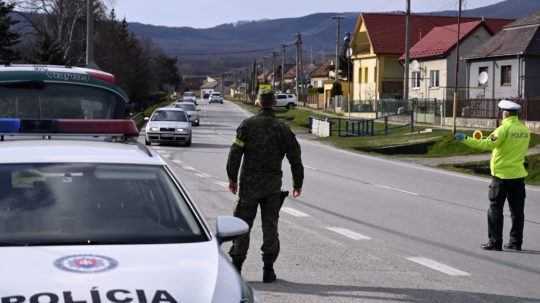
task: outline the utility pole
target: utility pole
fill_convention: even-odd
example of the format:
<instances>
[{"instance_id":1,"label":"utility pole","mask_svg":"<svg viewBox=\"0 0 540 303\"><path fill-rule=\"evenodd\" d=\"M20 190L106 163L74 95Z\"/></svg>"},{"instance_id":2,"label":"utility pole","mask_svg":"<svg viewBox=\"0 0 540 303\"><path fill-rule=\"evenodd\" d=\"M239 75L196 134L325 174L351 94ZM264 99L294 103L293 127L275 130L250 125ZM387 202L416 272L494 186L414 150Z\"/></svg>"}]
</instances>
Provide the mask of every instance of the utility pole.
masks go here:
<instances>
[{"instance_id":1,"label":"utility pole","mask_svg":"<svg viewBox=\"0 0 540 303\"><path fill-rule=\"evenodd\" d=\"M295 43L296 47L296 93L299 100L299 102L302 98L302 84L303 80L300 78L303 77L302 68L302 37L300 33L296 34L297 39Z\"/></svg>"},{"instance_id":2,"label":"utility pole","mask_svg":"<svg viewBox=\"0 0 540 303\"><path fill-rule=\"evenodd\" d=\"M284 92L285 90L285 84L284 79L285 75L286 63L286 50L287 46L288 45L284 44L282 46L282 58L281 77L281 85L280 83L281 88L281 92Z\"/></svg>"},{"instance_id":3,"label":"utility pole","mask_svg":"<svg viewBox=\"0 0 540 303\"><path fill-rule=\"evenodd\" d=\"M92 68L97 68L97 64L95 63L94 48L94 4L93 0L86 0L87 8L87 20L86 55L86 66Z\"/></svg>"},{"instance_id":4,"label":"utility pole","mask_svg":"<svg viewBox=\"0 0 540 303\"><path fill-rule=\"evenodd\" d=\"M344 18L343 16L335 16L331 19L336 20L337 24L337 31L336 48L336 52L335 71L335 78L337 82L339 78L340 63L339 56L340 52L341 36L341 23Z\"/></svg>"},{"instance_id":5,"label":"utility pole","mask_svg":"<svg viewBox=\"0 0 540 303\"><path fill-rule=\"evenodd\" d=\"M456 57L455 86L453 102L453 134L456 134L457 130L456 122L457 120L458 92L459 87L459 83L460 59L460 45L461 27L462 5L463 1L459 0L458 19L457 43L456 46Z\"/></svg>"},{"instance_id":6,"label":"utility pole","mask_svg":"<svg viewBox=\"0 0 540 303\"><path fill-rule=\"evenodd\" d=\"M403 97L406 102L409 103L409 95L410 75L409 77L410 69L410 27L411 5L411 0L406 0L407 2L406 6L405 29L405 59L404 84ZM409 104L411 110L410 117L411 131L414 131L414 104Z\"/></svg>"},{"instance_id":7,"label":"utility pole","mask_svg":"<svg viewBox=\"0 0 540 303\"><path fill-rule=\"evenodd\" d=\"M275 90L276 74L276 61L278 54L277 52L273 51L272 54L272 90Z\"/></svg>"}]
</instances>

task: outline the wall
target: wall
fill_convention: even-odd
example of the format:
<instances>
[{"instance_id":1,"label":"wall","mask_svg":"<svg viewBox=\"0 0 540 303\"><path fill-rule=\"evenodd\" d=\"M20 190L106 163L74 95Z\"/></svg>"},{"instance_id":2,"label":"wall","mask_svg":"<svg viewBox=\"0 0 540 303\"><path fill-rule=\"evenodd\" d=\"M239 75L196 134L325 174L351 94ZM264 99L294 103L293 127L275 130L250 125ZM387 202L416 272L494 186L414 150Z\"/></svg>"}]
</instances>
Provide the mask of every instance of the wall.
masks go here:
<instances>
[{"instance_id":1,"label":"wall","mask_svg":"<svg viewBox=\"0 0 540 303\"><path fill-rule=\"evenodd\" d=\"M539 83L540 75L540 58L536 57L526 57L524 60L524 69L523 73L524 77L524 97L538 99L540 96L540 87Z\"/></svg>"},{"instance_id":2,"label":"wall","mask_svg":"<svg viewBox=\"0 0 540 303\"><path fill-rule=\"evenodd\" d=\"M365 57L358 59L354 60L353 68L354 68L353 80L354 82L353 88L354 94L353 96L354 100L362 100L377 99L379 95L377 78L375 80L375 69L378 69L377 58L378 57L373 56L369 57ZM364 78L364 72L367 67L368 71L368 75L367 82ZM360 77L360 70L362 74Z\"/></svg>"},{"instance_id":3,"label":"wall","mask_svg":"<svg viewBox=\"0 0 540 303\"><path fill-rule=\"evenodd\" d=\"M447 59L437 59L439 60L420 61L421 84L419 88L413 88L413 82L412 75L414 71L412 69L410 72L410 85L409 98L411 99L415 98L422 99L431 99L444 100L446 96L447 78L448 80L447 67ZM430 87L430 71L439 69L439 87Z\"/></svg>"},{"instance_id":4,"label":"wall","mask_svg":"<svg viewBox=\"0 0 540 303\"><path fill-rule=\"evenodd\" d=\"M470 62L469 85L471 89L469 93L469 97L474 99L482 97L484 93L479 84L478 80L480 67L488 67L489 81L485 88L485 98L492 99L515 98L519 98L520 95L518 87L519 61L516 57L511 58L493 59L488 58L481 60L475 60ZM501 65L512 65L512 85L508 86L501 86ZM473 88L479 88L477 89L472 89Z\"/></svg>"}]
</instances>

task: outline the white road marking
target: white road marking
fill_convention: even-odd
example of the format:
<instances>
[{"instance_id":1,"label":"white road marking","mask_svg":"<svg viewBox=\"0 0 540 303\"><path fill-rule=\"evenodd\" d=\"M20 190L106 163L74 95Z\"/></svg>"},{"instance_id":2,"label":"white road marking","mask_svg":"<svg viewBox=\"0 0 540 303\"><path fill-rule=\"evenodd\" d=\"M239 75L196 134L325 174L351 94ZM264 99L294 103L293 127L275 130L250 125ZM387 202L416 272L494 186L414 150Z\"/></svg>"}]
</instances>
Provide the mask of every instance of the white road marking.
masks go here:
<instances>
[{"instance_id":1,"label":"white road marking","mask_svg":"<svg viewBox=\"0 0 540 303\"><path fill-rule=\"evenodd\" d=\"M327 227L326 229L334 232L341 235L354 240L371 240L371 237L366 236L350 230L344 228L334 227Z\"/></svg>"},{"instance_id":2,"label":"white road marking","mask_svg":"<svg viewBox=\"0 0 540 303\"><path fill-rule=\"evenodd\" d=\"M229 184L227 182L219 181L215 181L214 184L218 185L225 188L229 188Z\"/></svg>"},{"instance_id":3,"label":"white road marking","mask_svg":"<svg viewBox=\"0 0 540 303\"><path fill-rule=\"evenodd\" d=\"M303 166L307 169L313 170L317 170L318 169L313 167L306 165Z\"/></svg>"},{"instance_id":4,"label":"white road marking","mask_svg":"<svg viewBox=\"0 0 540 303\"><path fill-rule=\"evenodd\" d=\"M193 167L189 166L182 166L183 169L190 171L195 171L197 170Z\"/></svg>"},{"instance_id":5,"label":"white road marking","mask_svg":"<svg viewBox=\"0 0 540 303\"><path fill-rule=\"evenodd\" d=\"M470 274L466 272L460 270L449 266L445 264L440 263L430 259L421 257L409 257L408 260L421 265L429 268L433 270L438 271L451 276L470 276Z\"/></svg>"},{"instance_id":6,"label":"white road marking","mask_svg":"<svg viewBox=\"0 0 540 303\"><path fill-rule=\"evenodd\" d=\"M389 190L394 191L411 195L415 196L419 196L419 194L417 193L412 192L408 191L393 187L385 185L383 185L375 184L376 187Z\"/></svg>"},{"instance_id":7,"label":"white road marking","mask_svg":"<svg viewBox=\"0 0 540 303\"><path fill-rule=\"evenodd\" d=\"M179 160L172 160L172 162L177 163L175 164L182 165L183 163L183 161Z\"/></svg>"},{"instance_id":8,"label":"white road marking","mask_svg":"<svg viewBox=\"0 0 540 303\"><path fill-rule=\"evenodd\" d=\"M307 214L298 210L291 208L287 207L283 207L281 210L286 213L292 216L297 217L309 217L311 216Z\"/></svg>"},{"instance_id":9,"label":"white road marking","mask_svg":"<svg viewBox=\"0 0 540 303\"><path fill-rule=\"evenodd\" d=\"M211 176L205 173L197 173L195 174L197 177L204 178L210 178Z\"/></svg>"}]
</instances>

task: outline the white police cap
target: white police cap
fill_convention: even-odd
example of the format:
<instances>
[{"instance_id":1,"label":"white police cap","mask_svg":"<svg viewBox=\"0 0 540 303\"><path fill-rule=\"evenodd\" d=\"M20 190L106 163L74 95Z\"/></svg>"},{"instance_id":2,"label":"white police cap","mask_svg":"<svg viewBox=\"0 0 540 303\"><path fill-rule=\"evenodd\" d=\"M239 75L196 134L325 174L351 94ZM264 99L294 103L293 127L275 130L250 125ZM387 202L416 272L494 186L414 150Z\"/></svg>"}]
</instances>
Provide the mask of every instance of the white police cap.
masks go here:
<instances>
[{"instance_id":1,"label":"white police cap","mask_svg":"<svg viewBox=\"0 0 540 303\"><path fill-rule=\"evenodd\" d=\"M498 107L502 110L509 111L513 112L521 110L521 106L518 104L514 102L507 100L503 100L499 102Z\"/></svg>"}]
</instances>

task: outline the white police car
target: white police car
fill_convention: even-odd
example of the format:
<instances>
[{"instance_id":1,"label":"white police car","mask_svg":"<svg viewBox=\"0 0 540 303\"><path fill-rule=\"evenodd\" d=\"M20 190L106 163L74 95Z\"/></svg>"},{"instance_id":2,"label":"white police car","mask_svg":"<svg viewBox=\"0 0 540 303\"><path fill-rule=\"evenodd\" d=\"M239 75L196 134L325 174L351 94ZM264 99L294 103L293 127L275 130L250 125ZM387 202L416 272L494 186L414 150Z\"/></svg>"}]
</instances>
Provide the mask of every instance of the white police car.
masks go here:
<instances>
[{"instance_id":1,"label":"white police car","mask_svg":"<svg viewBox=\"0 0 540 303\"><path fill-rule=\"evenodd\" d=\"M0 302L5 303L208 303L234 303L255 301L251 288L247 286L221 251L219 245L247 232L248 228L243 221L230 217L217 218L216 235L213 235L182 184L158 155L135 141L139 133L132 121L114 120L25 120L0 118L0 225Z\"/></svg>"}]
</instances>

